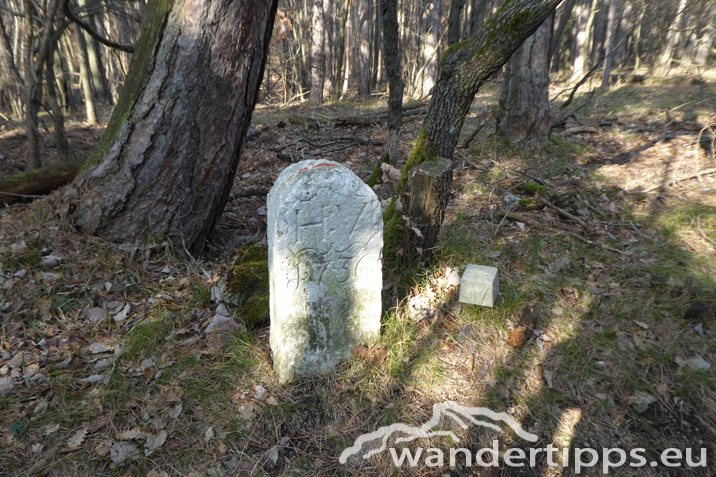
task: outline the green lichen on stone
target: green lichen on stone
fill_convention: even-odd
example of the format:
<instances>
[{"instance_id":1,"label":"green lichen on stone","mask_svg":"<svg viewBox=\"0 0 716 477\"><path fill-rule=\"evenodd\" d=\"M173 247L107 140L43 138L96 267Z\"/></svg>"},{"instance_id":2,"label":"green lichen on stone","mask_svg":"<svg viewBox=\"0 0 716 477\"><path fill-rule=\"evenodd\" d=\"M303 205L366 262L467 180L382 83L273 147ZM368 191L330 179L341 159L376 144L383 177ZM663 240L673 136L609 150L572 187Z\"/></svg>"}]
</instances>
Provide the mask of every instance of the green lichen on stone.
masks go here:
<instances>
[{"instance_id":1,"label":"green lichen on stone","mask_svg":"<svg viewBox=\"0 0 716 477\"><path fill-rule=\"evenodd\" d=\"M231 269L222 283L222 290L224 301L229 304L236 306L238 315L243 319L248 328L255 328L267 322L269 318L269 287L268 264L268 251L265 245L253 245L239 250L234 259Z\"/></svg>"}]
</instances>

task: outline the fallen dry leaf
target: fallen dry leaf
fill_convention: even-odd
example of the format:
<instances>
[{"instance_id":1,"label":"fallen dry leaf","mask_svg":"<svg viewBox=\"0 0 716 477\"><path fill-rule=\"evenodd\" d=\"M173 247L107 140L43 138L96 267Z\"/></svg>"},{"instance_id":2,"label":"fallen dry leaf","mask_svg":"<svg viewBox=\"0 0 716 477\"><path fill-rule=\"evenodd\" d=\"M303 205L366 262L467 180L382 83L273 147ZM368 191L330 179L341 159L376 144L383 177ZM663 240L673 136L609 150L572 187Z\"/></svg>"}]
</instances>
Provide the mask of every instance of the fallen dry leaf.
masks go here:
<instances>
[{"instance_id":1,"label":"fallen dry leaf","mask_svg":"<svg viewBox=\"0 0 716 477\"><path fill-rule=\"evenodd\" d=\"M94 448L94 452L98 455L102 457L106 456L109 452L113 442L112 440L104 440L98 445Z\"/></svg>"},{"instance_id":2,"label":"fallen dry leaf","mask_svg":"<svg viewBox=\"0 0 716 477\"><path fill-rule=\"evenodd\" d=\"M137 448L132 444L128 442L124 441L120 441L115 443L110 447L109 452L111 460L115 463L121 462L129 458L133 460L137 459L139 455Z\"/></svg>"},{"instance_id":3,"label":"fallen dry leaf","mask_svg":"<svg viewBox=\"0 0 716 477\"><path fill-rule=\"evenodd\" d=\"M129 440L140 438L144 433L140 430L136 428L122 432L116 435L118 439Z\"/></svg>"},{"instance_id":4,"label":"fallen dry leaf","mask_svg":"<svg viewBox=\"0 0 716 477\"><path fill-rule=\"evenodd\" d=\"M168 435L166 430L162 430L156 435L150 435L147 439L145 449L145 456L149 456L153 451L161 447L166 441Z\"/></svg>"},{"instance_id":5,"label":"fallen dry leaf","mask_svg":"<svg viewBox=\"0 0 716 477\"><path fill-rule=\"evenodd\" d=\"M88 427L86 427L76 432L68 441L67 446L68 450L72 449L76 449L80 447L83 442L88 431Z\"/></svg>"}]
</instances>

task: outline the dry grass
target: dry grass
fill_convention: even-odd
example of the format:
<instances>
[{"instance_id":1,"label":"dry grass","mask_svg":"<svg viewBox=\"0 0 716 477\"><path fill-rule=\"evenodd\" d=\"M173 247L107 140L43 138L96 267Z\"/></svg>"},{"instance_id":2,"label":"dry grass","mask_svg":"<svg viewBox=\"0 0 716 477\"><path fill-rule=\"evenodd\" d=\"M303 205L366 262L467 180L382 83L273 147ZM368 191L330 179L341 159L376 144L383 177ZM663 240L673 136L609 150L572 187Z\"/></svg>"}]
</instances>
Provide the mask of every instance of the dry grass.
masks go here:
<instances>
[{"instance_id":1,"label":"dry grass","mask_svg":"<svg viewBox=\"0 0 716 477\"><path fill-rule=\"evenodd\" d=\"M714 385L716 282L716 188L708 175L646 194L639 191L659 181L709 167L711 159L679 123L708 120L716 108L714 84L708 83L704 99L667 128L679 137L644 148L662 135L665 111L701 95L698 85L669 89L628 84L594 98L579 116L583 122L597 125L602 117L618 115L618 122L594 136L559 138L540 149L516 148L491 137L488 125L467 155L485 170L455 168L455 195L447 215L437 262L394 292L395 306L385 314L382 338L375 348L388 350L385 358L358 357L323 376L280 386L272 373L267 329L222 335L202 333L214 312L209 290L224 272L235 247L263 237L262 198L236 198L229 203L208 255L197 264L161 238L137 249L82 235L54 217L43 203L0 210L0 315L2 319L0 379L11 377L13 388L0 395L0 475L312 475L573 475L574 469L549 468L542 454L533 468L395 468L388 452L352 465L339 465L338 456L360 435L396 421L418 426L431 418L433 404L448 400L507 413L540 438L537 447L580 448L643 447L650 462L665 448L707 448L711 467L716 446L716 389ZM255 142L248 143L235 188L269 186L284 165L267 151L274 145L316 132L287 122L285 112L259 109L255 120L269 125ZM526 198L525 177L514 169L550 180L549 200L600 229L588 239L626 252L622 255L549 230L546 226L583 236L580 226L549 208L519 210L545 227L520 226L498 214L507 193ZM458 304L444 274L445 266L463 270L468 263L491 265L500 269L501 297L493 309ZM499 439L501 448L528 446L513 434L474 427L457 431L462 446L474 451ZM523 348L510 348L506 338L527 305L538 307L538 330ZM327 157L347 163L365 178L380 149L363 146ZM113 317L129 304L129 312L122 321L89 322L87 308L105 307ZM624 468L619 475L680 475L680 468ZM705 303L708 309L696 322L683 317L694 301ZM493 106L494 86L476 98L476 112ZM292 113L328 117L345 110L296 108ZM451 447L449 439L416 440L410 447ZM713 366L706 371L693 371L685 361L698 356ZM50 253L64 258L55 269L44 269L40 259ZM407 123L403 151L408 152L419 122ZM637 409L640 391L655 399L642 413ZM111 453L135 449L137 454L115 464ZM311 153L306 144L290 152L298 157ZM698 468L688 475L709 475L710 469ZM359 131L380 139L381 130ZM99 374L99 383L81 381ZM582 474L598 474L598 466Z\"/></svg>"}]
</instances>

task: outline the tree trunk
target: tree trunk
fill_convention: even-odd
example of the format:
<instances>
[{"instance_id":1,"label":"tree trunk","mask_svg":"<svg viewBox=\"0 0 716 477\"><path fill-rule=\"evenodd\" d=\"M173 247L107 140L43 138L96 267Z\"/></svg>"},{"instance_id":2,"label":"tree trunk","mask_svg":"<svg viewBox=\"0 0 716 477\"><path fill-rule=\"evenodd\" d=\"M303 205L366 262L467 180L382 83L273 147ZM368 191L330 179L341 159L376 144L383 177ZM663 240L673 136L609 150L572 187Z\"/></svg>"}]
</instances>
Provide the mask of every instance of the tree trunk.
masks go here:
<instances>
[{"instance_id":1,"label":"tree trunk","mask_svg":"<svg viewBox=\"0 0 716 477\"><path fill-rule=\"evenodd\" d=\"M428 13L429 28L425 38L425 45L423 51L423 55L426 65L423 72L422 91L422 96L430 95L434 87L438 69L438 56L437 54L440 31L440 24L442 0L430 0L429 15Z\"/></svg>"},{"instance_id":2,"label":"tree trunk","mask_svg":"<svg viewBox=\"0 0 716 477\"><path fill-rule=\"evenodd\" d=\"M43 86L43 72L48 55L52 50L54 28L53 28L59 5L59 0L50 0L46 5L42 28L42 35L38 40L35 36L34 19L39 15L30 0L23 0L25 31L23 44L25 95L26 110L25 117L26 132L28 139L28 155L32 169L42 167L40 135L38 129L38 115L41 105Z\"/></svg>"},{"instance_id":3,"label":"tree trunk","mask_svg":"<svg viewBox=\"0 0 716 477\"><path fill-rule=\"evenodd\" d=\"M370 96L371 64L371 59L370 38L372 27L372 16L370 15L369 0L358 0L358 50L358 61L359 65L358 78L358 92L359 96L366 97Z\"/></svg>"},{"instance_id":4,"label":"tree trunk","mask_svg":"<svg viewBox=\"0 0 716 477\"><path fill-rule=\"evenodd\" d=\"M324 30L324 23L323 0L311 0L312 15L311 46L311 78L310 101L315 104L320 104L323 102L324 72L324 43L325 39Z\"/></svg>"},{"instance_id":5,"label":"tree trunk","mask_svg":"<svg viewBox=\"0 0 716 477\"><path fill-rule=\"evenodd\" d=\"M674 50L678 42L681 32L682 27L681 26L683 16L683 12L686 7L686 0L680 0L676 14L670 27L665 46L659 61L660 73L662 75L666 74L670 68Z\"/></svg>"},{"instance_id":6,"label":"tree trunk","mask_svg":"<svg viewBox=\"0 0 716 477\"><path fill-rule=\"evenodd\" d=\"M616 1L619 7L616 13L617 17L617 23L614 42L614 50L612 63L612 67L618 67L624 64L627 56L628 36L633 14L633 6L631 2L626 2Z\"/></svg>"},{"instance_id":7,"label":"tree trunk","mask_svg":"<svg viewBox=\"0 0 716 477\"><path fill-rule=\"evenodd\" d=\"M135 51L128 76L105 133L89 159L86 170L66 189L58 205L60 213L70 216L81 230L99 235L111 241L136 241L148 235L166 235L197 253L202 250L206 239L228 200L239 158L261 83L278 0L161 0L148 3L142 34Z\"/></svg>"},{"instance_id":8,"label":"tree trunk","mask_svg":"<svg viewBox=\"0 0 716 477\"><path fill-rule=\"evenodd\" d=\"M709 12L708 20L697 45L695 50L694 61L697 65L702 66L706 64L706 61L711 50L716 34L716 1L712 2Z\"/></svg>"},{"instance_id":9,"label":"tree trunk","mask_svg":"<svg viewBox=\"0 0 716 477\"><path fill-rule=\"evenodd\" d=\"M465 0L452 0L450 10L448 22L448 45L451 46L454 44L459 42L461 37L460 32L461 15L465 4Z\"/></svg>"},{"instance_id":10,"label":"tree trunk","mask_svg":"<svg viewBox=\"0 0 716 477\"><path fill-rule=\"evenodd\" d=\"M65 133L64 122L64 116L57 97L56 83L54 69L54 51L48 51L47 62L45 69L45 78L46 88L48 95L48 102L50 106L53 124L53 129L55 144L59 155L63 162L70 161L70 153L68 141Z\"/></svg>"},{"instance_id":11,"label":"tree trunk","mask_svg":"<svg viewBox=\"0 0 716 477\"><path fill-rule=\"evenodd\" d=\"M380 76L380 64L381 56L380 54L382 46L382 15L379 8L375 8L374 16L372 14L373 22L373 43L372 62L373 66L371 78L371 91L377 89Z\"/></svg>"},{"instance_id":12,"label":"tree trunk","mask_svg":"<svg viewBox=\"0 0 716 477\"><path fill-rule=\"evenodd\" d=\"M526 39L533 34L562 0L512 0L505 3L474 36L447 49L441 59L441 68L424 124L409 159L401 172L401 178L396 187L397 193L402 193L405 187L408 173L412 168L424 162L452 158L465 119L475 95L482 84L496 71L503 66ZM403 221L401 211L395 208L395 202L384 212L384 254L388 260L395 260L401 242Z\"/></svg>"},{"instance_id":13,"label":"tree trunk","mask_svg":"<svg viewBox=\"0 0 716 477\"><path fill-rule=\"evenodd\" d=\"M80 83L84 98L86 114L86 120L88 124L93 125L97 124L97 117L91 81L89 62L85 39L83 32L77 25L72 27L75 32L75 37L78 51L79 63Z\"/></svg>"},{"instance_id":14,"label":"tree trunk","mask_svg":"<svg viewBox=\"0 0 716 477\"><path fill-rule=\"evenodd\" d=\"M345 57L346 32L350 2L350 0L345 0L342 12L342 16L339 28L339 39L337 53L337 57L336 74L334 84L334 100L338 101L342 93L344 81L343 70L344 59Z\"/></svg>"},{"instance_id":15,"label":"tree trunk","mask_svg":"<svg viewBox=\"0 0 716 477\"><path fill-rule=\"evenodd\" d=\"M572 77L577 79L583 75L586 70L586 66L589 34L589 22L591 15L591 8L592 0L580 0L575 10L575 34L572 49Z\"/></svg>"},{"instance_id":16,"label":"tree trunk","mask_svg":"<svg viewBox=\"0 0 716 477\"><path fill-rule=\"evenodd\" d=\"M450 194L452 182L452 163L448 160L424 162L409 171L409 197L406 201L408 205L408 213L413 226L420 230L420 235L412 231L408 232L410 237L408 254L410 258L414 250L425 259L431 258L438 240L439 234Z\"/></svg>"},{"instance_id":17,"label":"tree trunk","mask_svg":"<svg viewBox=\"0 0 716 477\"><path fill-rule=\"evenodd\" d=\"M323 0L324 22L324 97L330 98L334 90L333 60L334 54L334 21L333 21L335 5L333 0Z\"/></svg>"},{"instance_id":18,"label":"tree trunk","mask_svg":"<svg viewBox=\"0 0 716 477\"><path fill-rule=\"evenodd\" d=\"M402 106L404 86L401 67L398 23L397 14L397 0L382 0L381 4L384 32L383 46L386 70L389 86L388 139L386 143L385 152L390 163L396 166L398 157L398 144L400 132L402 125Z\"/></svg>"},{"instance_id":19,"label":"tree trunk","mask_svg":"<svg viewBox=\"0 0 716 477\"><path fill-rule=\"evenodd\" d=\"M561 67L563 36L577 0L567 0L564 5L564 9L560 17L559 23L554 33L550 48L550 56L552 63L552 71L559 71Z\"/></svg>"},{"instance_id":20,"label":"tree trunk","mask_svg":"<svg viewBox=\"0 0 716 477\"><path fill-rule=\"evenodd\" d=\"M609 6L605 44L605 53L602 83L601 88L609 90L610 82L611 69L614 56L617 22L616 19L619 6L619 0L611 0Z\"/></svg>"},{"instance_id":21,"label":"tree trunk","mask_svg":"<svg viewBox=\"0 0 716 477\"><path fill-rule=\"evenodd\" d=\"M551 122L549 96L549 47L553 21L551 15L523 44L508 63L508 70L503 81L503 89L496 118L498 130L512 142L526 142L543 143L549 134Z\"/></svg>"},{"instance_id":22,"label":"tree trunk","mask_svg":"<svg viewBox=\"0 0 716 477\"><path fill-rule=\"evenodd\" d=\"M23 80L15 61L15 57L2 17L0 17L0 65L2 65L4 77L5 76L12 109L16 120L21 120L23 116L22 87Z\"/></svg>"}]
</instances>

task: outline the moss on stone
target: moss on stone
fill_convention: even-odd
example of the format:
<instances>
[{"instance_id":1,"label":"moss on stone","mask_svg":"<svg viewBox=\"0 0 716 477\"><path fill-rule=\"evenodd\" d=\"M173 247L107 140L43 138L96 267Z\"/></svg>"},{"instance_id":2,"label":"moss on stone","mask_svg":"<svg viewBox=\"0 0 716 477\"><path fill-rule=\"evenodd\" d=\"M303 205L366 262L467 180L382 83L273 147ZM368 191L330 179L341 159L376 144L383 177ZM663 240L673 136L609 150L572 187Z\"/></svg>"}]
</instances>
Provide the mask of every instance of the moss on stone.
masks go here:
<instances>
[{"instance_id":1,"label":"moss on stone","mask_svg":"<svg viewBox=\"0 0 716 477\"><path fill-rule=\"evenodd\" d=\"M268 248L263 245L253 245L251 246L245 247L239 250L234 257L233 264L236 265L255 262L268 261Z\"/></svg>"},{"instance_id":2,"label":"moss on stone","mask_svg":"<svg viewBox=\"0 0 716 477\"><path fill-rule=\"evenodd\" d=\"M232 266L221 286L224 301L229 304L238 307L238 312L248 328L259 326L268 320L269 304L268 249L263 245L253 245L239 250L234 258Z\"/></svg>"},{"instance_id":3,"label":"moss on stone","mask_svg":"<svg viewBox=\"0 0 716 477\"><path fill-rule=\"evenodd\" d=\"M256 295L249 298L244 305L238 309L238 313L246 325L249 329L260 327L268 322L270 318L270 301L268 293L263 295Z\"/></svg>"}]
</instances>

